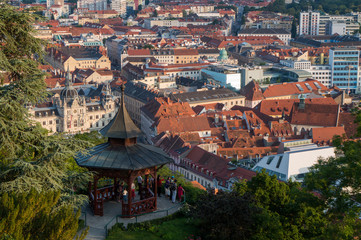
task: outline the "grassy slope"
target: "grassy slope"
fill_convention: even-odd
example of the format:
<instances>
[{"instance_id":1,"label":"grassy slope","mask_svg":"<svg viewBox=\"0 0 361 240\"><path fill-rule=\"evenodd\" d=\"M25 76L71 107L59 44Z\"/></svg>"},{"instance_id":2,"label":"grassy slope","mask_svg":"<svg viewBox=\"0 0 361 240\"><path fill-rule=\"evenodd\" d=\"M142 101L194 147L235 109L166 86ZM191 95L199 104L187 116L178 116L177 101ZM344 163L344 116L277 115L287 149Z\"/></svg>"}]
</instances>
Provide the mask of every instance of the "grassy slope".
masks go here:
<instances>
[{"instance_id":1,"label":"grassy slope","mask_svg":"<svg viewBox=\"0 0 361 240\"><path fill-rule=\"evenodd\" d=\"M158 226L154 226L153 231L123 231L119 230L112 233L106 240L115 240L119 239L126 240L140 239L155 240L182 240L186 239L191 235L197 233L197 226L193 222L189 222L186 218L179 218L165 222Z\"/></svg>"}]
</instances>

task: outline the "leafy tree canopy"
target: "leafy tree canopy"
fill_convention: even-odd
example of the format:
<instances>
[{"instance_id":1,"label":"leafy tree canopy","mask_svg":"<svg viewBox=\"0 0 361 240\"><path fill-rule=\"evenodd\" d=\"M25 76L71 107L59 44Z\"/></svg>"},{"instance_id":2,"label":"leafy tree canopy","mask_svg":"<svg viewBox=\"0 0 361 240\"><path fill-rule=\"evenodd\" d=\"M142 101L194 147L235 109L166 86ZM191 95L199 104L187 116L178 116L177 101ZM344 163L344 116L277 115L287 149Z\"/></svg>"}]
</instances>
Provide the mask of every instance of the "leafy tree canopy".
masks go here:
<instances>
[{"instance_id":1,"label":"leafy tree canopy","mask_svg":"<svg viewBox=\"0 0 361 240\"><path fill-rule=\"evenodd\" d=\"M0 239L14 239L18 240L31 239L73 239L78 231L78 220L80 213L79 211L75 213L73 207L62 207L58 210L54 211L57 207L60 196L60 192L49 191L45 193L39 193L33 189L28 193L14 194L3 193L0 197ZM77 239L83 239L88 231L84 231Z\"/></svg>"},{"instance_id":2,"label":"leafy tree canopy","mask_svg":"<svg viewBox=\"0 0 361 240\"><path fill-rule=\"evenodd\" d=\"M45 89L44 75L38 67L38 62L42 60L43 53L42 48L45 43L32 35L33 31L32 24L35 20L33 15L19 11L4 3L1 3L0 21L0 72L6 73L1 75L1 80L10 82L9 84L0 86L0 192L22 193L34 188L40 192L52 190L61 192L59 204L78 206L86 201L86 196L74 194L74 187L82 188L90 174L69 171L65 162L70 159L79 151L84 151L90 144L86 141L60 135L48 136L48 132L31 118L26 107L44 101L48 95Z\"/></svg>"}]
</instances>

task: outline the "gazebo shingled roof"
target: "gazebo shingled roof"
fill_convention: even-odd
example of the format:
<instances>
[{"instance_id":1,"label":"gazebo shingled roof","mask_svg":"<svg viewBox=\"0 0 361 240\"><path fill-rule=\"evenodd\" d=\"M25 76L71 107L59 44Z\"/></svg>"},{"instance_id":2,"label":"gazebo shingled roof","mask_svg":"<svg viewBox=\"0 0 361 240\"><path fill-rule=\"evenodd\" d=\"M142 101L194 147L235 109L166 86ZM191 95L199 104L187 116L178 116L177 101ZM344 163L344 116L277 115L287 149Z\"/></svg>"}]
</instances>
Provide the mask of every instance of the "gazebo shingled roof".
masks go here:
<instances>
[{"instance_id":1,"label":"gazebo shingled roof","mask_svg":"<svg viewBox=\"0 0 361 240\"><path fill-rule=\"evenodd\" d=\"M91 149L88 155L84 155L76 159L79 166L83 167L92 168L110 169L115 170L138 170L162 165L171 162L168 156L156 147L139 143L133 145L127 146L119 145L113 146L109 142L101 144Z\"/></svg>"}]
</instances>

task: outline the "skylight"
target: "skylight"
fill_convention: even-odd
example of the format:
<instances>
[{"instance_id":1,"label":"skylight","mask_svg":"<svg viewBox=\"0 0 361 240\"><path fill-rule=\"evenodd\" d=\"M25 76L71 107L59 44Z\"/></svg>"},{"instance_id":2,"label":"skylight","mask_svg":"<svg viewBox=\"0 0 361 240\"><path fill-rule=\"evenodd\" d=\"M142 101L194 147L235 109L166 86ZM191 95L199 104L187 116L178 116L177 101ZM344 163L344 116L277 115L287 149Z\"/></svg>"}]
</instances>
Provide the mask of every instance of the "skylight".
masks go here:
<instances>
[{"instance_id":1,"label":"skylight","mask_svg":"<svg viewBox=\"0 0 361 240\"><path fill-rule=\"evenodd\" d=\"M321 86L317 83L319 82L314 82L314 85L319 89L321 89Z\"/></svg>"},{"instance_id":2,"label":"skylight","mask_svg":"<svg viewBox=\"0 0 361 240\"><path fill-rule=\"evenodd\" d=\"M276 168L280 168L279 167L283 158L283 156L280 156L277 163Z\"/></svg>"},{"instance_id":3,"label":"skylight","mask_svg":"<svg viewBox=\"0 0 361 240\"><path fill-rule=\"evenodd\" d=\"M313 90L311 86L310 87L309 83L305 83L306 87L310 90L312 91Z\"/></svg>"},{"instance_id":4,"label":"skylight","mask_svg":"<svg viewBox=\"0 0 361 240\"><path fill-rule=\"evenodd\" d=\"M268 166L272 161L274 158L274 156L272 156L268 158L267 162Z\"/></svg>"},{"instance_id":5,"label":"skylight","mask_svg":"<svg viewBox=\"0 0 361 240\"><path fill-rule=\"evenodd\" d=\"M305 90L300 86L302 85L296 84L297 88L302 92Z\"/></svg>"}]
</instances>

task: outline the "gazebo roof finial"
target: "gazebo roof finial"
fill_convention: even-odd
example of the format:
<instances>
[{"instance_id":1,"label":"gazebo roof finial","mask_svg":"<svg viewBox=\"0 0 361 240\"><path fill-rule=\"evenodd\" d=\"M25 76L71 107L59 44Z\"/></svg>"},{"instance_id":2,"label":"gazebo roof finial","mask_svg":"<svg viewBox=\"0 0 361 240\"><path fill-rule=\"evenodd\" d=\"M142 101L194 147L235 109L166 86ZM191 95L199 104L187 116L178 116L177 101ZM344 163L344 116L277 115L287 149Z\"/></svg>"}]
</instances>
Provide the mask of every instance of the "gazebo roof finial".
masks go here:
<instances>
[{"instance_id":1,"label":"gazebo roof finial","mask_svg":"<svg viewBox=\"0 0 361 240\"><path fill-rule=\"evenodd\" d=\"M136 126L130 117L128 112L125 106L124 95L125 97L125 87L123 83L121 86L121 98L120 105L118 111L116 115L104 128L100 130L100 133L104 136L109 138L122 139L126 139L135 138L141 135L142 135L142 133L140 129Z\"/></svg>"}]
</instances>

